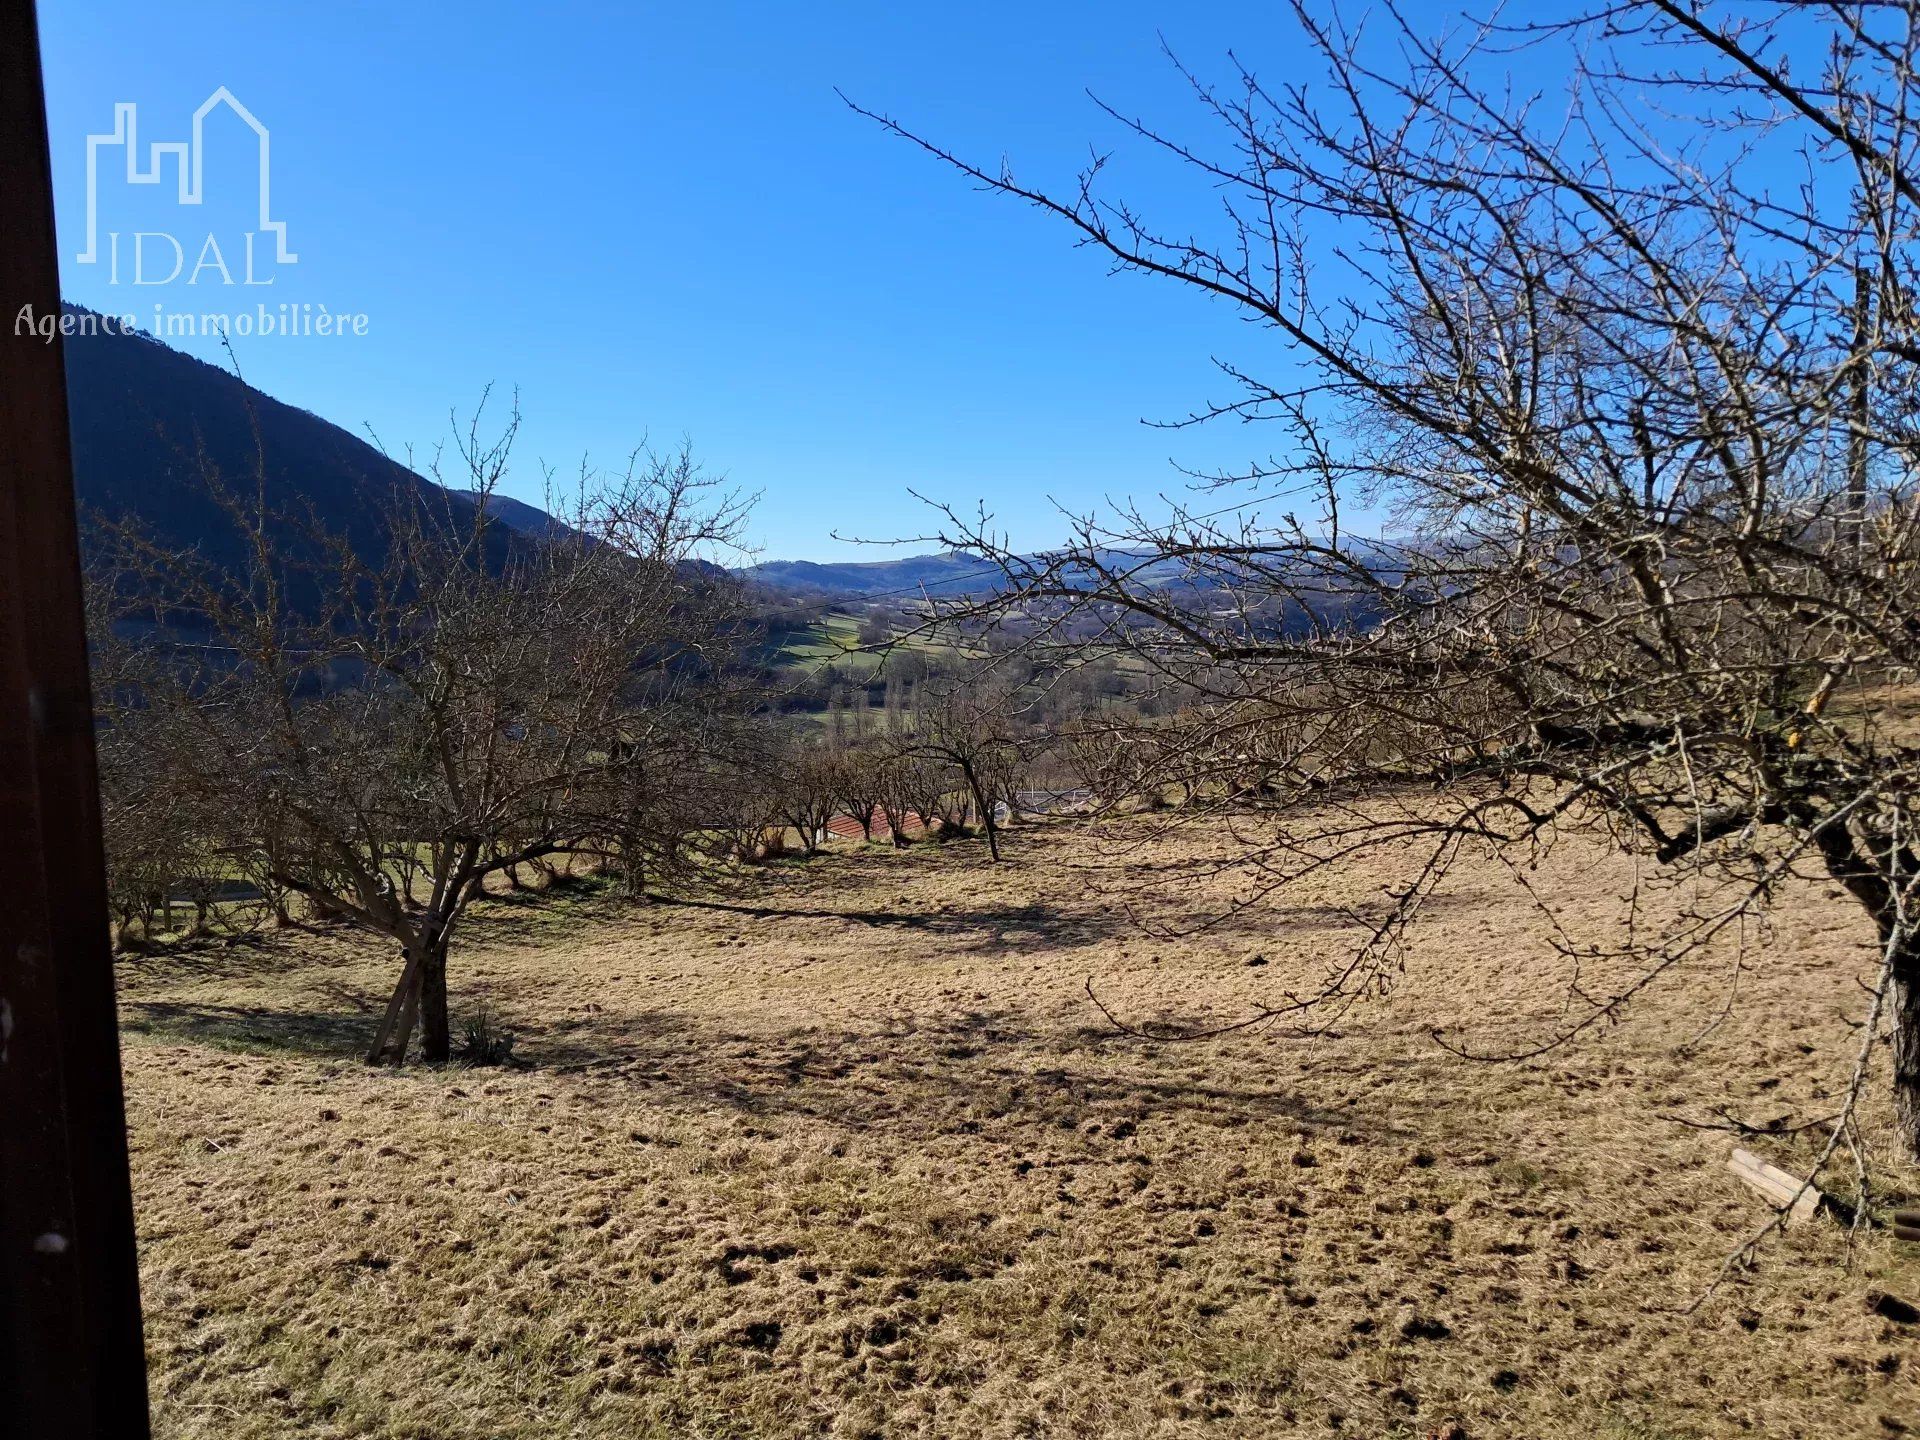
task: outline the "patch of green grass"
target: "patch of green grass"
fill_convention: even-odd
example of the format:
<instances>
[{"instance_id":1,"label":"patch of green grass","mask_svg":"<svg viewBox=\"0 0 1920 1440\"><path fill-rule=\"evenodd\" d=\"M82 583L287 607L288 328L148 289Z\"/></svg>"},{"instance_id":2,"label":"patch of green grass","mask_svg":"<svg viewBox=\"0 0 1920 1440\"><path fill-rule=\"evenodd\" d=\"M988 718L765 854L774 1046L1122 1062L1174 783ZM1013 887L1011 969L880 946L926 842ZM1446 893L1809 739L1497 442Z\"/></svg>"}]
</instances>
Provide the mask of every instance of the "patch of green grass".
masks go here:
<instances>
[{"instance_id":1,"label":"patch of green grass","mask_svg":"<svg viewBox=\"0 0 1920 1440\"><path fill-rule=\"evenodd\" d=\"M858 637L865 617L838 609L829 609L804 628L774 631L769 634L764 654L765 662L777 668L816 669L831 665L864 678L883 668L887 652L863 648ZM933 657L956 654L952 646L925 634L904 634L897 627L890 632L888 643L892 651L921 653Z\"/></svg>"},{"instance_id":2,"label":"patch of green grass","mask_svg":"<svg viewBox=\"0 0 1920 1440\"><path fill-rule=\"evenodd\" d=\"M1508 1158L1497 1161L1488 1172L1492 1180L1501 1187L1521 1193L1526 1193L1539 1187L1546 1180L1546 1174L1540 1167L1519 1159Z\"/></svg>"}]
</instances>

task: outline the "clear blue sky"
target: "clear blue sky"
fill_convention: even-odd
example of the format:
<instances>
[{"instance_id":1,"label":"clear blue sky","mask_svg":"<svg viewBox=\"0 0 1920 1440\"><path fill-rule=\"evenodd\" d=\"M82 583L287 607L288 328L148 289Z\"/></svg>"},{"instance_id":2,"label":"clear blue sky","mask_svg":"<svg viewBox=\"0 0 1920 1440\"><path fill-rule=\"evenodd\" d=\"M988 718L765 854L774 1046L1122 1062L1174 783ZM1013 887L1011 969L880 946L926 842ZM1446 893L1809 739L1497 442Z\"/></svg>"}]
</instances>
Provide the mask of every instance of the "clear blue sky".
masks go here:
<instances>
[{"instance_id":1,"label":"clear blue sky","mask_svg":"<svg viewBox=\"0 0 1920 1440\"><path fill-rule=\"evenodd\" d=\"M210 297L224 306L298 300L369 316L366 336L240 341L239 360L251 383L352 429L370 424L391 447L431 444L487 382L519 389L527 421L513 493L539 498L538 459L570 469L584 452L611 461L641 438L690 439L708 465L763 496L753 529L768 557L868 559L830 537L916 535L930 522L907 488L993 509L1018 544L1043 545L1062 533L1049 500L1077 509L1181 485L1169 463L1234 463L1281 438L1235 426L1174 434L1141 426L1228 393L1209 358L1273 356L1272 340L1183 291L1117 276L1036 214L976 190L843 107L835 87L975 157L1009 158L1022 178L1069 180L1094 142L1116 138L1083 92L1090 87L1126 110L1183 115L1184 90L1158 51L1160 32L1191 62L1219 72L1230 44L1280 80L1297 48L1272 6L910 5L153 4L98 0L41 6L66 291L72 300L142 315L155 297L74 262L84 228L86 135L112 128L114 102L137 102L142 142L183 138L194 107L224 84L272 131L274 204L299 263L274 270L274 286ZM164 195L121 188L101 209L130 230ZM1122 186L1153 200L1166 177L1123 168ZM170 286L168 304L209 301Z\"/></svg>"}]
</instances>

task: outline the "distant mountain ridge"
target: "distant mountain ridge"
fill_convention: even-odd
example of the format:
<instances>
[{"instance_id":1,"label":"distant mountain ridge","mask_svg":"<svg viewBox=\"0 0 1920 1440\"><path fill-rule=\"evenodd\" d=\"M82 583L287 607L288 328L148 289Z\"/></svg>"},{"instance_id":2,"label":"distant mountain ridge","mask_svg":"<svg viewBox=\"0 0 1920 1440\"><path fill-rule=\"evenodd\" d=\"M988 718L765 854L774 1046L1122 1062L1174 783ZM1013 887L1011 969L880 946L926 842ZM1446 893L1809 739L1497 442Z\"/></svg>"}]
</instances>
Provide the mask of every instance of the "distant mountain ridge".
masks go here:
<instances>
[{"instance_id":1,"label":"distant mountain ridge","mask_svg":"<svg viewBox=\"0 0 1920 1440\"><path fill-rule=\"evenodd\" d=\"M213 563L236 568L244 559L242 541L204 479L211 475L250 501L262 481L269 513L309 516L371 559L386 545L385 515L397 496L424 504L472 506L472 492L444 489L338 425L261 393L234 375L142 335L94 330L69 335L65 345L77 496L85 509L111 521L132 518L153 541L177 550L197 550ZM947 551L866 561L765 561L730 572L785 599L835 603L992 594L1005 584L999 567L977 556ZM498 553L505 556L522 536L537 538L565 530L565 524L538 506L497 494L488 501ZM1129 565L1138 584L1184 588L1195 585L1182 563L1114 550L1108 555Z\"/></svg>"},{"instance_id":2,"label":"distant mountain ridge","mask_svg":"<svg viewBox=\"0 0 1920 1440\"><path fill-rule=\"evenodd\" d=\"M368 555L384 548L383 513L397 495L439 503L473 504L472 492L443 489L340 426L267 395L230 373L143 335L82 326L65 340L76 492L84 510L109 521L136 520L151 539L174 550L197 550L216 565L237 565L244 559L239 538L207 483L208 475L251 500L261 479L270 512L306 514ZM997 570L972 556L937 554L861 563L767 562L733 572L783 594L852 597L895 593L966 593L955 586L989 588ZM495 494L488 511L506 531L538 538L565 525L536 505Z\"/></svg>"},{"instance_id":3,"label":"distant mountain ridge","mask_svg":"<svg viewBox=\"0 0 1920 1440\"><path fill-rule=\"evenodd\" d=\"M883 597L909 598L923 590L948 595L990 591L999 587L1001 573L996 566L978 557L954 552L941 552L892 559L860 562L766 561L738 570L741 577L787 594L815 593L832 596L875 599Z\"/></svg>"},{"instance_id":4,"label":"distant mountain ridge","mask_svg":"<svg viewBox=\"0 0 1920 1440\"><path fill-rule=\"evenodd\" d=\"M1291 564L1291 583L1283 587L1272 573L1222 556L1196 562L1144 548L1103 548L1088 556L1033 554L1014 558L1015 569L1050 570L1055 583L1097 589L1119 575L1135 593L1152 592L1167 606L1238 613L1251 632L1299 637L1327 626L1363 628L1377 620L1381 609L1368 581L1342 575L1339 565L1322 567L1304 556ZM842 606L925 596L932 600L975 599L1005 592L1010 584L1001 566L976 556L951 551L872 562L763 562L738 573L789 598ZM1343 540L1345 561L1365 566L1373 580L1389 583L1404 572L1405 559L1389 541ZM1044 601L1036 615L1048 613Z\"/></svg>"}]
</instances>

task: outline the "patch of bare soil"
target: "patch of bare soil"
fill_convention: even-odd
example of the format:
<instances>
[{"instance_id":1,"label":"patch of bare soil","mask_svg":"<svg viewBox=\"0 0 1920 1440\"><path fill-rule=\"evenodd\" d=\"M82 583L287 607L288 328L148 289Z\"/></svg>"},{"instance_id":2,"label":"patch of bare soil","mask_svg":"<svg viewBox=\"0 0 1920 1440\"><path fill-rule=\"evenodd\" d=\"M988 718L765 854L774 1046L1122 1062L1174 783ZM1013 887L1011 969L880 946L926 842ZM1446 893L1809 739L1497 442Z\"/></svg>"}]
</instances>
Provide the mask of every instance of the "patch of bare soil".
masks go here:
<instances>
[{"instance_id":1,"label":"patch of bare soil","mask_svg":"<svg viewBox=\"0 0 1920 1440\"><path fill-rule=\"evenodd\" d=\"M1858 913L1815 886L1785 898L1769 944L1708 956L1572 1047L1504 1065L1455 1059L1429 1032L1498 1047L1546 1034L1566 1005L1568 973L1525 894L1491 864L1463 863L1415 932L1405 981L1314 1040L1271 1027L1202 1043L1153 1045L1112 1034L1085 999L1087 979L1126 1017L1222 1022L1317 978L1387 875L1358 866L1185 940L1149 939L1121 908L1146 880L1196 915L1230 893L1201 863L1230 842L1217 830L1150 838L1140 822L1024 828L996 868L972 845L844 854L774 870L750 897L626 910L609 899L490 905L453 961L456 1012L487 1004L534 1069L370 1071L356 1060L397 966L379 946L335 932L127 963L121 996L158 1433L171 1437L940 1436L1872 1436L1920 1428L1920 1331L1878 1296L1920 1300L1920 1257L1826 1221L1779 1239L1695 1313L1685 1313L1765 1211L1722 1167L1732 1139L1684 1125L1719 1106L1792 1124L1828 1113L1850 1069L1871 955ZM1616 932L1627 862L1568 841L1529 877L1577 935ZM1806 1142L1758 1140L1755 1149L1790 1164Z\"/></svg>"}]
</instances>

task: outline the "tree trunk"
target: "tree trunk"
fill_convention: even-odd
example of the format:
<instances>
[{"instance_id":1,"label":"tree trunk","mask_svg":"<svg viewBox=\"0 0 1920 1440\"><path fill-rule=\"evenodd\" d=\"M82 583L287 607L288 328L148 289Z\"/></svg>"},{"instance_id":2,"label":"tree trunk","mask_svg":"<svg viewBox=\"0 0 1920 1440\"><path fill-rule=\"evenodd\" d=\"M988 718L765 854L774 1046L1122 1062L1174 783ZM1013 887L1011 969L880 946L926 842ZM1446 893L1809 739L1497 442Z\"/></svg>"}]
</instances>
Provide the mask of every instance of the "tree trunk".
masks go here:
<instances>
[{"instance_id":1,"label":"tree trunk","mask_svg":"<svg viewBox=\"0 0 1920 1440\"><path fill-rule=\"evenodd\" d=\"M903 804L897 810L891 806L885 807L883 813L888 825L891 844L896 849L906 848L910 841L904 829L911 811Z\"/></svg>"},{"instance_id":2,"label":"tree trunk","mask_svg":"<svg viewBox=\"0 0 1920 1440\"><path fill-rule=\"evenodd\" d=\"M447 986L447 938L444 933L429 942L421 969L419 1002L421 1033L421 1058L430 1063L445 1063L451 1056L451 1044Z\"/></svg>"},{"instance_id":3,"label":"tree trunk","mask_svg":"<svg viewBox=\"0 0 1920 1440\"><path fill-rule=\"evenodd\" d=\"M1904 953L1896 956L1889 997L1891 1012L1892 1093L1896 1113L1897 1131L1910 1159L1920 1160L1920 941L1910 942Z\"/></svg>"},{"instance_id":4,"label":"tree trunk","mask_svg":"<svg viewBox=\"0 0 1920 1440\"><path fill-rule=\"evenodd\" d=\"M1899 883L1899 870L1890 874L1868 859L1876 850L1902 853L1882 836L1879 844L1862 844L1851 830L1827 824L1813 829L1810 835L1822 855L1829 874L1855 897L1875 918L1879 942L1890 959L1886 1005L1891 1033L1891 1094L1895 1110L1897 1136L1909 1159L1920 1161L1920 934L1903 926L1903 907L1894 886Z\"/></svg>"},{"instance_id":5,"label":"tree trunk","mask_svg":"<svg viewBox=\"0 0 1920 1440\"><path fill-rule=\"evenodd\" d=\"M970 764L963 764L962 773L970 792L972 807L980 816L992 861L998 862L1001 858L997 826L995 820L992 801L986 793Z\"/></svg>"},{"instance_id":6,"label":"tree trunk","mask_svg":"<svg viewBox=\"0 0 1920 1440\"><path fill-rule=\"evenodd\" d=\"M421 966L415 966L411 980L405 988L392 1042L391 1062L396 1068L404 1063L410 1039L414 1030L419 1008Z\"/></svg>"},{"instance_id":7,"label":"tree trunk","mask_svg":"<svg viewBox=\"0 0 1920 1440\"><path fill-rule=\"evenodd\" d=\"M412 1014L418 989L419 967L416 948L409 946L404 950L405 962L401 975L391 996L366 1057L366 1064L377 1065L386 1060L392 1050L392 1063L399 1064L404 1057L405 1046L412 1027ZM403 1015L406 1021L404 1030L400 1029ZM397 1030L398 1049L394 1050Z\"/></svg>"},{"instance_id":8,"label":"tree trunk","mask_svg":"<svg viewBox=\"0 0 1920 1440\"><path fill-rule=\"evenodd\" d=\"M639 837L630 835L623 840L620 851L620 864L623 874L624 891L628 898L635 901L644 900L646 896L646 869L643 851Z\"/></svg>"}]
</instances>

